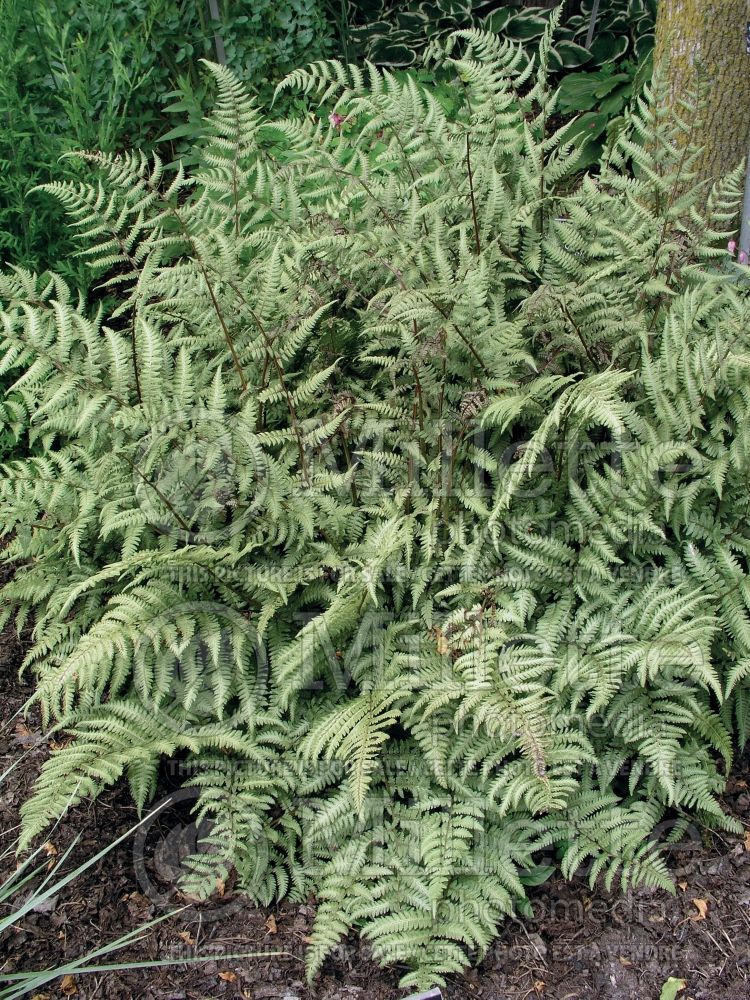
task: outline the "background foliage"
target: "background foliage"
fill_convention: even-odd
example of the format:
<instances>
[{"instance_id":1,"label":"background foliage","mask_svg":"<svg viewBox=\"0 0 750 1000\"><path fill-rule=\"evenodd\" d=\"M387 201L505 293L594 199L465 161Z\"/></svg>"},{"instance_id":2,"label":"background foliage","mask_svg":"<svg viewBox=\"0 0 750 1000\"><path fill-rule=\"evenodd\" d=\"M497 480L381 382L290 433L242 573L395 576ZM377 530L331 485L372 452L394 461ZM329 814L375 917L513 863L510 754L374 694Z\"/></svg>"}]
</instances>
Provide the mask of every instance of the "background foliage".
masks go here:
<instances>
[{"instance_id":1,"label":"background foliage","mask_svg":"<svg viewBox=\"0 0 750 1000\"><path fill-rule=\"evenodd\" d=\"M475 27L496 32L523 45L529 55L535 52L553 10L559 7L562 13L550 55L550 69L554 72L586 66L593 69L629 58L644 59L653 48L656 0L606 0L600 5L595 21L592 45L587 47L592 11L592 0L557 4L503 3L496 0L386 0L345 0L338 9L331 3L331 12L339 24L345 50L352 50L360 60L365 57L380 65L404 66L413 65L430 42L461 28Z\"/></svg>"}]
</instances>

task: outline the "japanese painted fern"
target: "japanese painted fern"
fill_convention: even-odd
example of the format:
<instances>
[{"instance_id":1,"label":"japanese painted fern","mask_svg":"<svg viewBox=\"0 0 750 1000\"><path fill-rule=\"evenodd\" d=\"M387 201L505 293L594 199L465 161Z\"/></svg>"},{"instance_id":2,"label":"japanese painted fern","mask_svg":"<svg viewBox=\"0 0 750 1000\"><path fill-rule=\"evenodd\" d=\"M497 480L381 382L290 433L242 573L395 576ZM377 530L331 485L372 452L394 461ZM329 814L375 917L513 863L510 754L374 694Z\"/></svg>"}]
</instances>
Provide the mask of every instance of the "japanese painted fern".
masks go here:
<instances>
[{"instance_id":1,"label":"japanese painted fern","mask_svg":"<svg viewBox=\"0 0 750 1000\"><path fill-rule=\"evenodd\" d=\"M520 69L519 52L491 36L464 31L462 59L449 61L466 92L465 114L450 122L428 88L375 69L320 62L283 82L319 102L319 116L268 123L225 68L210 66L220 92L198 170L167 176L158 160L90 154L91 184L52 184L103 282L97 302L76 301L60 277L15 271L1 277L2 375L15 381L2 418L34 443L34 456L7 464L0 488L4 557L18 567L3 591L4 617L35 626L26 665L35 675L44 718L70 735L47 763L24 813L26 844L67 806L125 775L140 806L154 794L160 758L180 753L211 831L186 884L207 894L232 868L256 899L318 897L309 972L355 926L382 960L406 965L405 984L430 984L482 954L551 853L568 876L587 864L592 880L670 884L654 830L666 819L690 816L731 827L718 802L734 741L750 731L750 536L747 480L750 469L750 308L739 268L730 274L723 247L737 211L739 172L705 193L688 190L694 151L686 124L665 122L657 103L641 100L598 177L576 175L577 152L547 128L555 105L541 70Z\"/></svg>"}]
</instances>

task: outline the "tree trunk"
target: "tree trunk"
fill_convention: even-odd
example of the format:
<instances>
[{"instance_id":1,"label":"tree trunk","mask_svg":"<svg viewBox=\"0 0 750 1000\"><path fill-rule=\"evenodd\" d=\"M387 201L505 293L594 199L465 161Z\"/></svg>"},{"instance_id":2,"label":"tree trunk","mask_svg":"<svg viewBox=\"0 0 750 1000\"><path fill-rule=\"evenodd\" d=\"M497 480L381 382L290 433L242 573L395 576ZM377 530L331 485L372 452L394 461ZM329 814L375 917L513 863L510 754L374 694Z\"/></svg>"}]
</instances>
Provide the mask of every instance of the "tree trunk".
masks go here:
<instances>
[{"instance_id":1,"label":"tree trunk","mask_svg":"<svg viewBox=\"0 0 750 1000\"><path fill-rule=\"evenodd\" d=\"M698 165L700 179L718 178L732 169L747 155L750 138L750 57L746 50L746 31L750 15L750 0L659 0L656 29L655 65L660 67L666 79L670 102L697 86L700 66L708 84L704 120L695 137L695 142L705 148Z\"/></svg>"}]
</instances>

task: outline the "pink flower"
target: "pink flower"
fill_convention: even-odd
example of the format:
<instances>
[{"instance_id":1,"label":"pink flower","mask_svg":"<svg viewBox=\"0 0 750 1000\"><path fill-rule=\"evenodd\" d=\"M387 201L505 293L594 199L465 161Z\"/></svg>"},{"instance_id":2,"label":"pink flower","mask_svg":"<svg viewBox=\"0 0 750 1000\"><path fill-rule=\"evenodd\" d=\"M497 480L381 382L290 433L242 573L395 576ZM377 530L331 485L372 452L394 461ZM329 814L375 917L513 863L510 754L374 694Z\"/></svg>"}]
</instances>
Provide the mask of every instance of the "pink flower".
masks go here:
<instances>
[{"instance_id":1,"label":"pink flower","mask_svg":"<svg viewBox=\"0 0 750 1000\"><path fill-rule=\"evenodd\" d=\"M334 127L339 128L346 120L346 118L334 112L329 116L329 120Z\"/></svg>"},{"instance_id":2,"label":"pink flower","mask_svg":"<svg viewBox=\"0 0 750 1000\"><path fill-rule=\"evenodd\" d=\"M741 265L746 265L748 261L748 254L744 251L740 251L738 261Z\"/></svg>"},{"instance_id":3,"label":"pink flower","mask_svg":"<svg viewBox=\"0 0 750 1000\"><path fill-rule=\"evenodd\" d=\"M727 245L727 249L730 255L734 256L736 249L736 240L730 240Z\"/></svg>"}]
</instances>

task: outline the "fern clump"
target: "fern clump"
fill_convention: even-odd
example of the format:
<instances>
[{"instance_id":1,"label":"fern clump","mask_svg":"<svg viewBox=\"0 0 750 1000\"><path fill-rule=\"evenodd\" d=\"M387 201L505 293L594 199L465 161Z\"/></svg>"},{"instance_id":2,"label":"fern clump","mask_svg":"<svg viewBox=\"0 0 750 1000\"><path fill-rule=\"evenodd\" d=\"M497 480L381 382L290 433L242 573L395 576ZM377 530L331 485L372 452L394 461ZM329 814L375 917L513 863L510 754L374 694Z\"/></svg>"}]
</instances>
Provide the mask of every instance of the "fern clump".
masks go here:
<instances>
[{"instance_id":1,"label":"fern clump","mask_svg":"<svg viewBox=\"0 0 750 1000\"><path fill-rule=\"evenodd\" d=\"M308 956L311 976L350 928L359 928L381 961L406 965L405 984L430 984L482 954L506 915L526 908L525 889L555 856L567 876L587 865L592 879L669 886L656 828L688 818L730 827L718 801L736 735L747 738L750 665L747 486L750 463L750 310L741 269L730 270L724 248L740 196L738 170L706 195L689 184L695 154L687 124L665 122L656 103L640 99L597 176L578 176L576 150L548 128L555 101L538 72L492 36L466 31L460 59L445 58L465 89L465 112L449 121L428 88L374 69L319 63L283 84L319 97L320 113L301 121L267 122L227 70L212 66L220 94L196 171L167 176L157 159L89 154L91 184L49 186L69 211L92 267L102 275L98 303L75 300L60 277L15 271L2 277L2 375L14 383L3 417L33 444L32 457L6 464L0 489L5 558L18 567L3 591L4 618L34 625L28 658L44 718L69 735L45 766L24 814L26 844L71 803L126 775L139 807L153 796L160 758L179 753L211 834L189 869L190 891L208 893L232 868L257 900L316 895L319 909Z\"/></svg>"}]
</instances>

